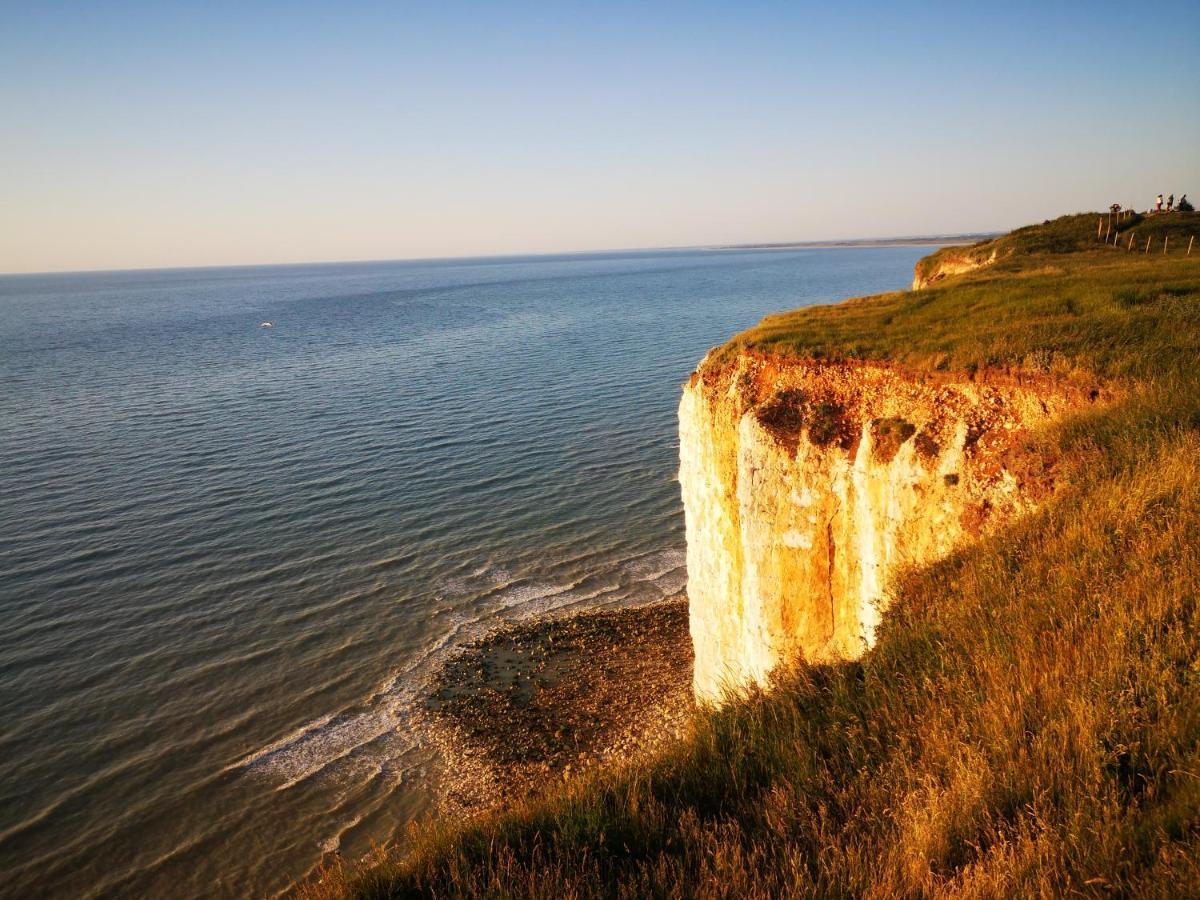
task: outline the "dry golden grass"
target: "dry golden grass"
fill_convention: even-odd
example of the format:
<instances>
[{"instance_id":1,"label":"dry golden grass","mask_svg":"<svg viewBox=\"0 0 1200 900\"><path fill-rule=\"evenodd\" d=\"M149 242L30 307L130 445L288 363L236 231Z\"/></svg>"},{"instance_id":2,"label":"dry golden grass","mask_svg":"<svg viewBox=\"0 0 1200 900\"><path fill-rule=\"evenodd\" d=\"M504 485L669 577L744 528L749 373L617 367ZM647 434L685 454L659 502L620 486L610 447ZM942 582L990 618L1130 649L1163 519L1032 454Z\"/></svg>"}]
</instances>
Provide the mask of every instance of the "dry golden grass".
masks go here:
<instances>
[{"instance_id":1,"label":"dry golden grass","mask_svg":"<svg viewBox=\"0 0 1200 900\"><path fill-rule=\"evenodd\" d=\"M869 897L1200 896L1200 374L1200 258L1147 261L1088 251L1054 260L1066 274L1047 274L1038 254L921 293L775 317L737 341L787 352L891 356L935 367L1010 365L1069 372L1077 367L1138 382L1116 405L1042 435L1069 461L1068 485L1035 515L933 566L903 576L874 648L860 663L801 667L779 674L777 689L698 714L691 735L658 758L567 786L555 796L465 824L444 823L415 831L404 855L384 854L364 872L331 872L303 892L312 897L702 897L861 896Z\"/></svg>"}]
</instances>

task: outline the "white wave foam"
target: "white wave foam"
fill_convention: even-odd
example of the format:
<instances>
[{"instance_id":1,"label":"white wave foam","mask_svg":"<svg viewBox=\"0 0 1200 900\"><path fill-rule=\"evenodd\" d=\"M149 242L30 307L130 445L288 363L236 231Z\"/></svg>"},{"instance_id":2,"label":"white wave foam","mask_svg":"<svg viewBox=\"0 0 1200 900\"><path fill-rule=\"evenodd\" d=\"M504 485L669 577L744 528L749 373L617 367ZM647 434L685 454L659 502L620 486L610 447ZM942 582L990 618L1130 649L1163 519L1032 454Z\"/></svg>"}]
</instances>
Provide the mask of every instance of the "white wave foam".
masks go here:
<instances>
[{"instance_id":1,"label":"white wave foam","mask_svg":"<svg viewBox=\"0 0 1200 900\"><path fill-rule=\"evenodd\" d=\"M322 727L334 718L334 714L327 714L303 725L299 728L279 739L257 750L226 767L225 771L249 767L264 758L268 757L302 739L305 734L318 729Z\"/></svg>"},{"instance_id":2,"label":"white wave foam","mask_svg":"<svg viewBox=\"0 0 1200 900\"><path fill-rule=\"evenodd\" d=\"M654 581L686 565L686 551L675 549L671 549L652 553L627 561L624 566L625 570L639 580Z\"/></svg>"},{"instance_id":3,"label":"white wave foam","mask_svg":"<svg viewBox=\"0 0 1200 900\"><path fill-rule=\"evenodd\" d=\"M503 565L484 565L464 576L446 580L435 595L452 610L461 607L447 630L429 642L424 651L405 668L394 671L354 706L321 716L237 761L228 767L277 781L277 790L287 790L314 777L335 778L353 787L379 775L383 768L396 768L396 784L405 779L403 760L420 747L412 728L412 715L424 684L443 662L460 647L482 637L499 624L524 621L567 609L600 608L647 602L677 593L686 582L685 555L682 550L670 549L596 565L581 578L521 580Z\"/></svg>"},{"instance_id":4,"label":"white wave foam","mask_svg":"<svg viewBox=\"0 0 1200 900\"><path fill-rule=\"evenodd\" d=\"M665 597L677 596L685 591L688 583L687 571L685 565L668 572L654 580L655 585L660 589Z\"/></svg>"},{"instance_id":5,"label":"white wave foam","mask_svg":"<svg viewBox=\"0 0 1200 900\"><path fill-rule=\"evenodd\" d=\"M338 826L338 830L331 836L320 842L319 847L323 854L330 854L340 851L341 839L346 832L355 827L362 821L363 816L358 814Z\"/></svg>"}]
</instances>

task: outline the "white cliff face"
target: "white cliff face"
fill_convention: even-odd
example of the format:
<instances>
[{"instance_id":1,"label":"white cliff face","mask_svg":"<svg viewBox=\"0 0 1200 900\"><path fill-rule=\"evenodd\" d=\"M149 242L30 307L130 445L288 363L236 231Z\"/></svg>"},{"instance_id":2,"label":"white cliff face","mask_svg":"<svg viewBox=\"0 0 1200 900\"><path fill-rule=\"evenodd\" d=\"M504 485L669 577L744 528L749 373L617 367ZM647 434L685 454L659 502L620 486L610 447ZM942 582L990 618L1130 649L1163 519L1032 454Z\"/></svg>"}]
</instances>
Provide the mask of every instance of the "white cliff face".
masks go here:
<instances>
[{"instance_id":1,"label":"white cliff face","mask_svg":"<svg viewBox=\"0 0 1200 900\"><path fill-rule=\"evenodd\" d=\"M979 383L923 380L886 367L808 362L783 363L744 355L730 364L704 364L684 390L680 406L680 477L686 520L691 634L695 652L694 688L699 701L720 702L725 691L753 683L766 686L776 665L799 658L820 661L858 657L874 640L893 575L904 565L928 563L949 553L956 545L1032 506L1049 481L1044 462L1032 463L1020 454L1028 434L1079 402L1067 393Z\"/></svg>"},{"instance_id":2,"label":"white cliff face","mask_svg":"<svg viewBox=\"0 0 1200 900\"><path fill-rule=\"evenodd\" d=\"M948 277L972 271L993 264L998 259L998 253L994 248L988 256L976 255L971 248L966 248L958 253L947 253L943 256L932 256L919 262L914 273L914 278L911 289L915 291Z\"/></svg>"}]
</instances>

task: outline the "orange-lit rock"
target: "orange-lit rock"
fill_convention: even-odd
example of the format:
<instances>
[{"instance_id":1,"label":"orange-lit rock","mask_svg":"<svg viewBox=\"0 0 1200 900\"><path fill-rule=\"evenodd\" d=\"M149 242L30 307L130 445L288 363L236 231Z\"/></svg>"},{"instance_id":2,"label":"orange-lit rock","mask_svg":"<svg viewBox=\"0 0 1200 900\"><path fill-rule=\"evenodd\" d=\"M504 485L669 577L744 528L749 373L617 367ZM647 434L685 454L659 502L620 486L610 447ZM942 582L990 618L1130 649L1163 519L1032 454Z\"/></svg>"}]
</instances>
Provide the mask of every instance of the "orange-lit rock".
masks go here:
<instances>
[{"instance_id":1,"label":"orange-lit rock","mask_svg":"<svg viewBox=\"0 0 1200 900\"><path fill-rule=\"evenodd\" d=\"M1052 485L1053 464L1029 446L1031 434L1089 399L1087 390L1009 379L968 379L910 373L884 365L779 359L746 353L720 363L711 353L685 387L680 406L680 479L686 515L690 629L695 651L694 690L701 701L719 701L725 688L767 683L774 666L797 658L824 661L857 657L872 644L893 575L902 565L932 562L960 544L1032 507Z\"/></svg>"}]
</instances>

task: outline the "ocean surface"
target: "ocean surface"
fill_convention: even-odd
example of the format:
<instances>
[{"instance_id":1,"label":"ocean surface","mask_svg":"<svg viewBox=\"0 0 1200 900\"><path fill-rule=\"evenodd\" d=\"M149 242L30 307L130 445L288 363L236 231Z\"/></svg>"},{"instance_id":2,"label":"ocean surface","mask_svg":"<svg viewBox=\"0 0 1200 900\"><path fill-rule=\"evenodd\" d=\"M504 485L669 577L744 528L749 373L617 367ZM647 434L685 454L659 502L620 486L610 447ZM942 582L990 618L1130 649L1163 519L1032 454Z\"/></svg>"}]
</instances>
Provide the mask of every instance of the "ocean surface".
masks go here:
<instances>
[{"instance_id":1,"label":"ocean surface","mask_svg":"<svg viewBox=\"0 0 1200 900\"><path fill-rule=\"evenodd\" d=\"M423 681L453 647L503 622L565 610L653 601L685 590L682 508L678 494L675 412L680 386L705 351L772 311L908 286L921 246L773 251L674 251L463 260L2 277L0 285L0 896L263 896L282 890L335 851L354 859L431 807L435 763L412 737L409 713Z\"/></svg>"}]
</instances>

